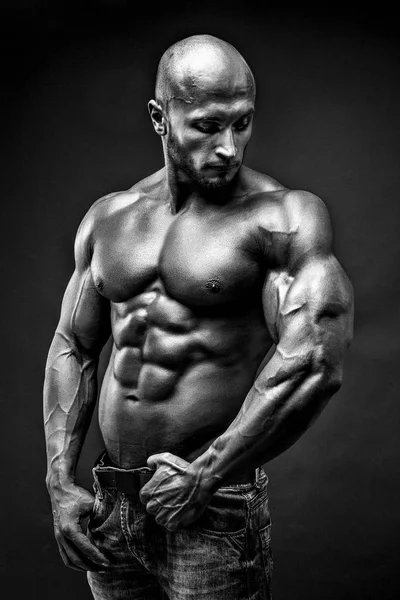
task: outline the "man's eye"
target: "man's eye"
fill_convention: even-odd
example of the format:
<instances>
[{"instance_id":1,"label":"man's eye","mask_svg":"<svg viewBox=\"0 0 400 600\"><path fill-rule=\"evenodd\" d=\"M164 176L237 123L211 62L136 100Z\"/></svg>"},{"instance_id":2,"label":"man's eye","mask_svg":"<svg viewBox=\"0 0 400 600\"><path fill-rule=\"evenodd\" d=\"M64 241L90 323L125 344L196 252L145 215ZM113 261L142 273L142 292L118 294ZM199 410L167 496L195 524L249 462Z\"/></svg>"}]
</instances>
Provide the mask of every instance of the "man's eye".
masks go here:
<instances>
[{"instance_id":1,"label":"man's eye","mask_svg":"<svg viewBox=\"0 0 400 600\"><path fill-rule=\"evenodd\" d=\"M218 131L218 127L216 123L197 123L195 126L198 130L204 133L215 133Z\"/></svg>"},{"instance_id":2,"label":"man's eye","mask_svg":"<svg viewBox=\"0 0 400 600\"><path fill-rule=\"evenodd\" d=\"M236 123L235 126L234 126L237 131L242 131L246 129L249 125L250 123L250 119L245 119L247 120L242 120Z\"/></svg>"}]
</instances>

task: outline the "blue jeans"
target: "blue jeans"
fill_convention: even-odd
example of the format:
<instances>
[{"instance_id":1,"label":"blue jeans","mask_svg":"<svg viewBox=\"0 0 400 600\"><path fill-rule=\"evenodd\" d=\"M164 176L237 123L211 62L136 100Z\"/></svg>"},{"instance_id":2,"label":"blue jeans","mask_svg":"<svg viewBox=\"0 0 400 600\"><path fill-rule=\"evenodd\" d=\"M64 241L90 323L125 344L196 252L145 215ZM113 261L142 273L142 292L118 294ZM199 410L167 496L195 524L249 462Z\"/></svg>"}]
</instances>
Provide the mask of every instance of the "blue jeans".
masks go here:
<instances>
[{"instance_id":1,"label":"blue jeans","mask_svg":"<svg viewBox=\"0 0 400 600\"><path fill-rule=\"evenodd\" d=\"M257 469L255 482L225 486L217 491L202 516L190 527L172 533L156 523L153 515L148 514L136 495L122 493L114 487L100 487L97 476L101 469L110 471L115 468L98 466L93 469L96 498L88 528L88 535L92 542L109 557L114 566L106 570L88 573L88 580L95 600L271 600L272 555L270 545L271 520L268 508L267 477L262 469ZM146 473L151 470L145 467L130 472Z\"/></svg>"}]
</instances>

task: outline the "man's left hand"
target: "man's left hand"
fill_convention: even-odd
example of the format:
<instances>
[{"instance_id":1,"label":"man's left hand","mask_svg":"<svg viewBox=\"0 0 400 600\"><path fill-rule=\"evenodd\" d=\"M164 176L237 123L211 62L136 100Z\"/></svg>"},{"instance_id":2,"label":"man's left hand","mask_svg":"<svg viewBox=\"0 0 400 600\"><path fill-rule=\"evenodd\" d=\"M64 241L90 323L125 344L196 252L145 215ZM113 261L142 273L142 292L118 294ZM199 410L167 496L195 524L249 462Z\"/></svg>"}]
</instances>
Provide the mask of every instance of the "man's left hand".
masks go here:
<instances>
[{"instance_id":1,"label":"man's left hand","mask_svg":"<svg viewBox=\"0 0 400 600\"><path fill-rule=\"evenodd\" d=\"M149 456L147 463L150 468L155 468L156 470L152 478L141 490L140 499L149 513L155 515L155 519L158 524L165 526L168 530L173 531L187 527L201 516L211 499L212 495L204 486L200 473L191 468L191 463L170 453L166 452Z\"/></svg>"}]
</instances>

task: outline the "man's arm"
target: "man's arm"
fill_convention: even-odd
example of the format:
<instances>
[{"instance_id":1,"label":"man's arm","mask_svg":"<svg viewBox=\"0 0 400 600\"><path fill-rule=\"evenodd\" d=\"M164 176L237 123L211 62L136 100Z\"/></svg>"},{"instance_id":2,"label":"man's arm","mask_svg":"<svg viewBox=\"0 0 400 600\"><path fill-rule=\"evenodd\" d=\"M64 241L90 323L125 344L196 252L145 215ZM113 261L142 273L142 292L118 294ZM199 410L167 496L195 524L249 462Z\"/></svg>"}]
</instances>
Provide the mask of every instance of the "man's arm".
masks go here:
<instances>
[{"instance_id":1,"label":"man's arm","mask_svg":"<svg viewBox=\"0 0 400 600\"><path fill-rule=\"evenodd\" d=\"M292 193L288 200L294 204L293 213L299 213L287 266L269 273L264 286L263 299L265 319L276 344L275 353L257 377L236 418L230 426L193 465L212 489L217 489L228 477L256 467L274 458L292 445L314 421L341 385L345 352L351 340L353 308L352 289L348 279L331 250L331 232L329 218L325 207L319 199L307 194Z\"/></svg>"},{"instance_id":2,"label":"man's arm","mask_svg":"<svg viewBox=\"0 0 400 600\"><path fill-rule=\"evenodd\" d=\"M89 541L80 527L80 522L90 513L94 500L91 494L75 484L75 470L81 449L90 423L97 397L97 365L100 352L110 333L109 316L109 304L97 291L93 283L90 266L93 218L90 210L78 231L75 246L76 268L64 295L60 320L48 356L44 387L44 420L47 455L47 474L46 481L52 504L56 539L65 564L77 569L92 570L108 564L107 560Z\"/></svg>"},{"instance_id":3,"label":"man's arm","mask_svg":"<svg viewBox=\"0 0 400 600\"><path fill-rule=\"evenodd\" d=\"M263 302L266 321L276 345L275 353L258 375L237 416L226 431L212 443L209 449L191 464L185 466L179 461L180 469L186 469L187 481L191 477L192 492L186 503L181 500L179 512L172 517L166 508L171 502L158 491L158 497L149 497L144 489L144 500L148 502L148 510L155 513L159 522L173 529L187 524L202 512L201 503L208 502L211 496L226 480L267 462L288 448L306 431L341 385L344 356L352 336L352 289L348 279L331 251L331 235L329 219L325 206L319 199L309 194L292 192L287 199L291 216L294 222L292 240L287 264L268 274L263 291ZM149 458L149 465L169 467L174 460L173 455L162 454Z\"/></svg>"}]
</instances>

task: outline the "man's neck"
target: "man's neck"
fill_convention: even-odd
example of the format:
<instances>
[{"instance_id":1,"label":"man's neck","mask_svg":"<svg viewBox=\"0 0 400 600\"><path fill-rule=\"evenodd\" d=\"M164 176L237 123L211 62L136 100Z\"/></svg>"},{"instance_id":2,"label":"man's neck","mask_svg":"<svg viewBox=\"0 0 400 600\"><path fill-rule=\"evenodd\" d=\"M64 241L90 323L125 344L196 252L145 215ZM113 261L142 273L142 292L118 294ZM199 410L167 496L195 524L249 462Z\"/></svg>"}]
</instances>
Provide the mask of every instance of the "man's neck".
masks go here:
<instances>
[{"instance_id":1,"label":"man's neck","mask_svg":"<svg viewBox=\"0 0 400 600\"><path fill-rule=\"evenodd\" d=\"M222 187L211 187L203 186L198 183L191 180L187 177L181 177L172 169L165 167L165 178L166 194L171 213L176 214L189 204L195 202L199 204L222 205L226 204L232 200L232 198L241 195L240 169L231 182Z\"/></svg>"}]
</instances>

